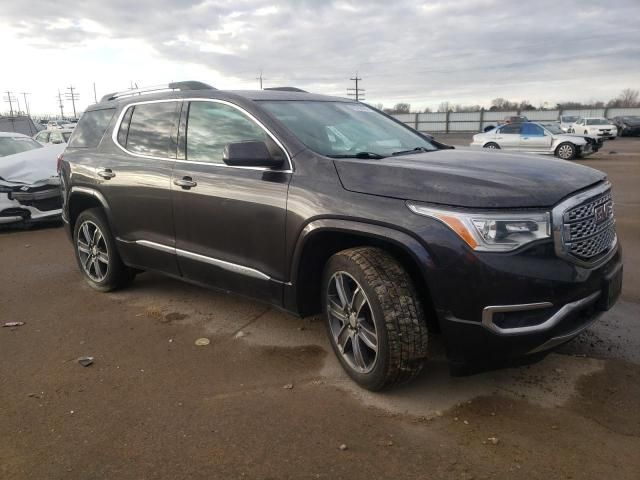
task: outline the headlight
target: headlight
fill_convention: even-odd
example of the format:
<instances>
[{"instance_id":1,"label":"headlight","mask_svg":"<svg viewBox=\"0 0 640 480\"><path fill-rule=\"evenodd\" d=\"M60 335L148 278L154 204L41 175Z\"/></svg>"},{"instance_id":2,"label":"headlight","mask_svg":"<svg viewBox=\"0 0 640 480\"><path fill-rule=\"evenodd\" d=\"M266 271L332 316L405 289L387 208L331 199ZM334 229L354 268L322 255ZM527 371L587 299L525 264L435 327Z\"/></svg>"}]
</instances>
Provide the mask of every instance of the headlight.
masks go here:
<instances>
[{"instance_id":1,"label":"headlight","mask_svg":"<svg viewBox=\"0 0 640 480\"><path fill-rule=\"evenodd\" d=\"M407 202L408 208L414 213L436 219L445 224L456 233L473 249L477 251L485 251L502 252L511 251L531 242L542 239L550 238L550 216L548 212L528 212L500 213L466 212L439 209L413 202Z\"/></svg>"}]
</instances>

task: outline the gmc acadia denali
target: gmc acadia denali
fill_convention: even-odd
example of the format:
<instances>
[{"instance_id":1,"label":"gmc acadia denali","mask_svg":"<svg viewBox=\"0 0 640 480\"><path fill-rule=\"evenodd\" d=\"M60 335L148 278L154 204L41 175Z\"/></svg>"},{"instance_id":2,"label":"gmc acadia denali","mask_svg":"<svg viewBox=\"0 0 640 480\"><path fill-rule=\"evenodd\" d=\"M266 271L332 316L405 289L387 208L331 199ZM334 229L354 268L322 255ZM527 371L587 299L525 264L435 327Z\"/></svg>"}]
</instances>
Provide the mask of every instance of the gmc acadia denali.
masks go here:
<instances>
[{"instance_id":1,"label":"gmc acadia denali","mask_svg":"<svg viewBox=\"0 0 640 480\"><path fill-rule=\"evenodd\" d=\"M285 88L259 91L220 91L199 82L177 82L165 88L109 94L84 113L59 163L63 192L63 215L81 271L91 286L103 292L127 285L140 270L154 271L202 285L250 296L300 316L323 312L330 343L346 372L361 386L374 391L417 376L426 361L428 332L442 333L451 365L455 368L544 352L576 336L618 299L622 280L621 249L617 242L611 186L603 172L559 160L492 152L455 150L409 128L394 119L362 103Z\"/></svg>"}]
</instances>

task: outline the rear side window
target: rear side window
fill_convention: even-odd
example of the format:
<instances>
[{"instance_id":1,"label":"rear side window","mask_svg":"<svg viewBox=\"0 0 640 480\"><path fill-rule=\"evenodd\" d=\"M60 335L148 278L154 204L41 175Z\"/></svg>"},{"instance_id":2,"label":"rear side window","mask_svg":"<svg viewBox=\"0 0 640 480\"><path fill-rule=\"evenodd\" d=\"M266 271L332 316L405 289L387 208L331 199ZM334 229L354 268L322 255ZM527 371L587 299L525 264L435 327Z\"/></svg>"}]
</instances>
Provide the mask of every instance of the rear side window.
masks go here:
<instances>
[{"instance_id":1,"label":"rear side window","mask_svg":"<svg viewBox=\"0 0 640 480\"><path fill-rule=\"evenodd\" d=\"M130 108L125 114L118 136L118 143L129 151L141 155L165 158L169 158L169 147L172 130L177 119L177 110L178 102L162 102L160 103L141 104Z\"/></svg>"},{"instance_id":2,"label":"rear side window","mask_svg":"<svg viewBox=\"0 0 640 480\"><path fill-rule=\"evenodd\" d=\"M94 148L98 146L115 112L115 109L111 108L109 109L95 110L86 112L83 114L70 139L69 143L69 147L80 148Z\"/></svg>"}]
</instances>

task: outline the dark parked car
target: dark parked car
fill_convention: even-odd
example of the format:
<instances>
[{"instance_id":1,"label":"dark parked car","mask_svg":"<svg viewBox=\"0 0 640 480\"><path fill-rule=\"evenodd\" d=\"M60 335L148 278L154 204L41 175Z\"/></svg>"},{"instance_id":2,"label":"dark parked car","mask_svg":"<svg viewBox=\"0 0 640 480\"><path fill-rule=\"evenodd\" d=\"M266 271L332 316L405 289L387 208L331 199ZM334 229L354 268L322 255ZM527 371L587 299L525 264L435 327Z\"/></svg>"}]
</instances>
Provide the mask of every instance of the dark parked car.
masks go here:
<instances>
[{"instance_id":1,"label":"dark parked car","mask_svg":"<svg viewBox=\"0 0 640 480\"><path fill-rule=\"evenodd\" d=\"M453 367L543 352L576 336L617 300L622 280L621 250L617 242L611 186L603 172L557 160L481 151L456 150L425 137L388 116L359 102L295 91L220 91L198 82L180 82L163 92L132 91L109 95L87 109L73 133L60 165L64 197L64 217L81 272L91 286L103 292L127 285L140 270L152 270L199 284L254 297L300 316L323 312L330 342L345 370L359 384L374 391L417 376L428 358L427 340L430 333L442 333Z\"/></svg>"},{"instance_id":2,"label":"dark parked car","mask_svg":"<svg viewBox=\"0 0 640 480\"><path fill-rule=\"evenodd\" d=\"M515 116L507 116L501 121L497 122L497 125L489 125L484 128L483 132L488 132L494 129L499 126L513 123L518 124L522 123L529 122L528 117L521 115L517 115Z\"/></svg>"},{"instance_id":3,"label":"dark parked car","mask_svg":"<svg viewBox=\"0 0 640 480\"><path fill-rule=\"evenodd\" d=\"M640 116L617 116L612 119L612 123L616 125L617 131L618 136L636 136L640 135Z\"/></svg>"}]
</instances>

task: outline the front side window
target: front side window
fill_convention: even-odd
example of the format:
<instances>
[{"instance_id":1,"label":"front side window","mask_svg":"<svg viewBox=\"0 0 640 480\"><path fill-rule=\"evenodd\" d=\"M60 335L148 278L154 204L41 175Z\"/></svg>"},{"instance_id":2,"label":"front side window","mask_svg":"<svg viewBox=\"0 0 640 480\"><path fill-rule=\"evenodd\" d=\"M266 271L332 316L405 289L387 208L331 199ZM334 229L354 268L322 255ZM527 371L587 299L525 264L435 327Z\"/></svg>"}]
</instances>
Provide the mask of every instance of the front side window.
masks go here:
<instances>
[{"instance_id":1,"label":"front side window","mask_svg":"<svg viewBox=\"0 0 640 480\"><path fill-rule=\"evenodd\" d=\"M273 142L263 129L239 110L228 105L214 102L191 102L189 109L186 136L186 160L215 163L223 163L223 151L226 145L233 143L251 141L264 141L273 154Z\"/></svg>"},{"instance_id":2,"label":"front side window","mask_svg":"<svg viewBox=\"0 0 640 480\"><path fill-rule=\"evenodd\" d=\"M107 109L88 111L84 113L80 119L69 140L69 147L76 148L94 148L98 146L115 112L114 108Z\"/></svg>"},{"instance_id":3,"label":"front side window","mask_svg":"<svg viewBox=\"0 0 640 480\"><path fill-rule=\"evenodd\" d=\"M433 151L438 149L427 140L410 129L398 123L363 104L351 102L292 100L280 101L270 100L258 102L264 109L281 122L303 143L312 150L322 155L333 157L353 157L363 153L386 156L415 149L426 151Z\"/></svg>"},{"instance_id":4,"label":"front side window","mask_svg":"<svg viewBox=\"0 0 640 480\"><path fill-rule=\"evenodd\" d=\"M544 130L539 126L535 124L531 123L525 123L522 127L522 135L535 136L544 136Z\"/></svg>"},{"instance_id":5,"label":"front side window","mask_svg":"<svg viewBox=\"0 0 640 480\"><path fill-rule=\"evenodd\" d=\"M125 125L123 121L117 138L120 144L130 152L142 155L164 158L168 158L171 133L177 118L177 110L178 101L134 105L126 136L122 135ZM122 137L126 138L126 143L121 143Z\"/></svg>"}]
</instances>

